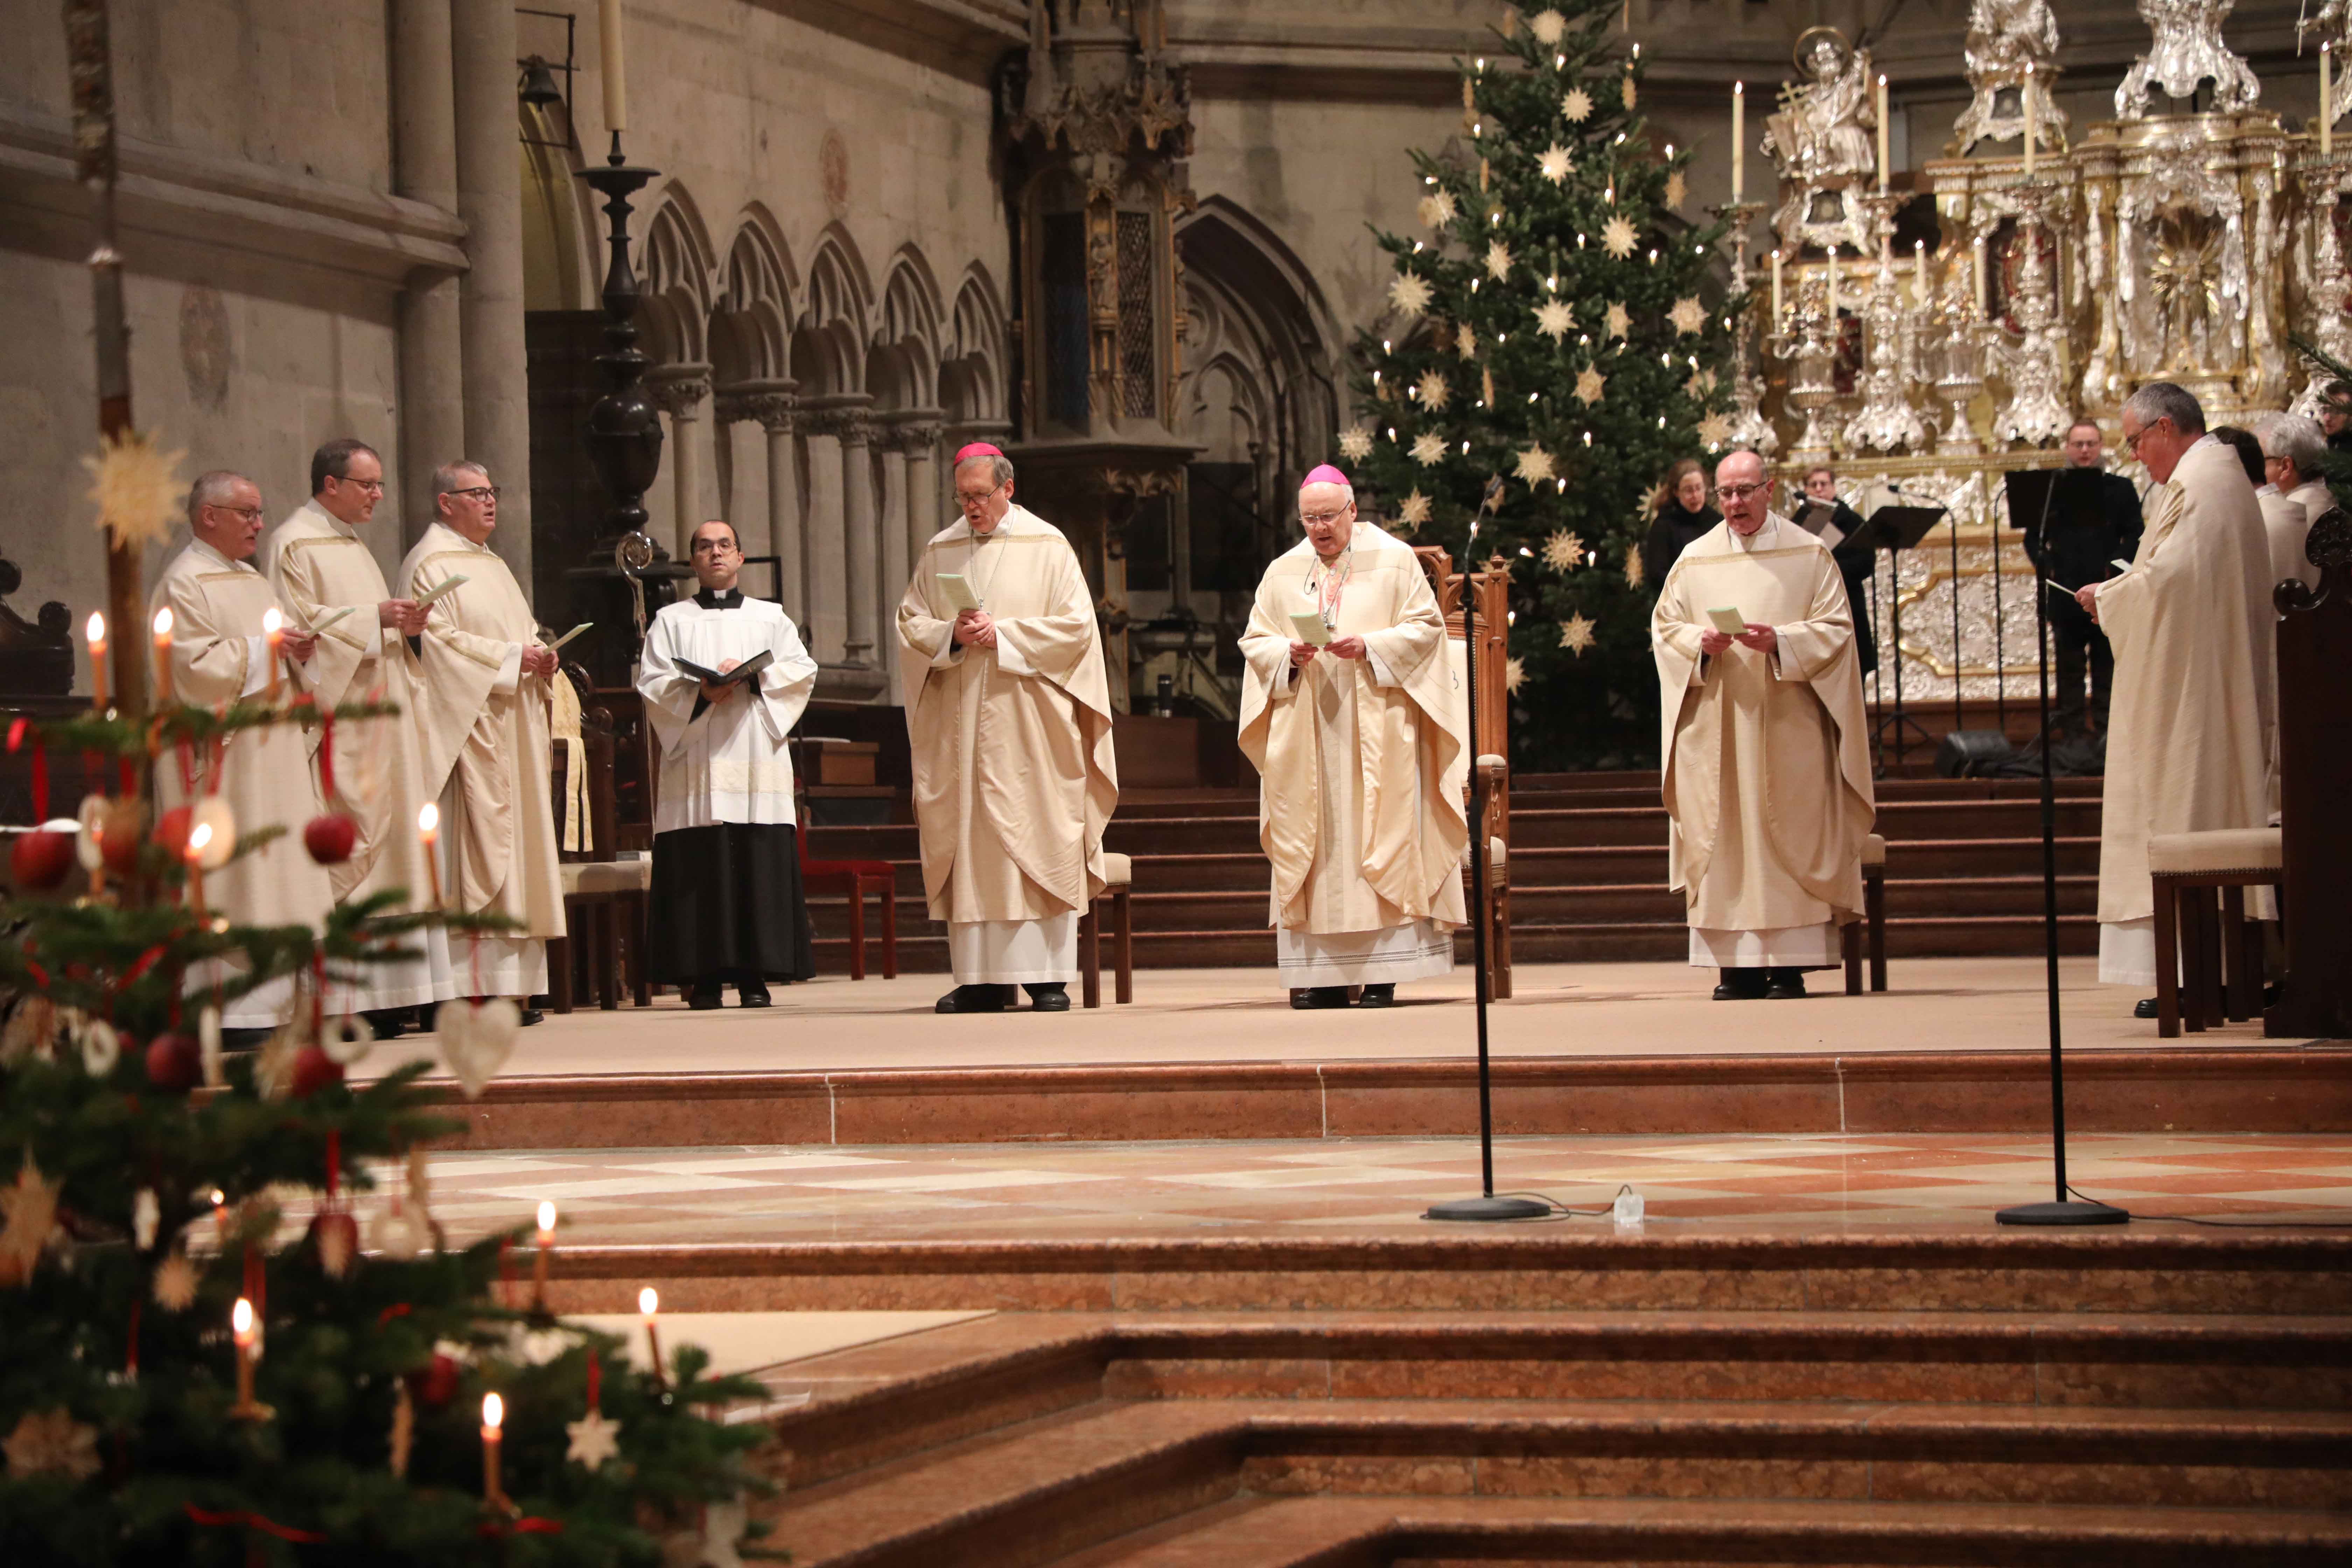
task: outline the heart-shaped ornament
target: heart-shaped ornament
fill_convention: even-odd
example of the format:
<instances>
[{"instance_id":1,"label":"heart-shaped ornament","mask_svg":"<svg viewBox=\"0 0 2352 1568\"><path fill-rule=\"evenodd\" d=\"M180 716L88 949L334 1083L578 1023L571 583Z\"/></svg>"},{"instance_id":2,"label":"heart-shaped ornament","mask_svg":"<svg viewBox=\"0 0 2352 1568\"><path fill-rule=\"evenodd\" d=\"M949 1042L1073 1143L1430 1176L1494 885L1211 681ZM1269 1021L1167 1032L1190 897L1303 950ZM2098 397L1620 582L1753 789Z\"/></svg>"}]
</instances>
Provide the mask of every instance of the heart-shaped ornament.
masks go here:
<instances>
[{"instance_id":1,"label":"heart-shaped ornament","mask_svg":"<svg viewBox=\"0 0 2352 1568\"><path fill-rule=\"evenodd\" d=\"M105 796L94 794L84 797L77 814L79 827L76 847L78 860L85 871L97 871L103 864L103 827L110 803Z\"/></svg>"},{"instance_id":2,"label":"heart-shaped ornament","mask_svg":"<svg viewBox=\"0 0 2352 1568\"><path fill-rule=\"evenodd\" d=\"M468 1100L478 1098L511 1052L521 1026L520 1009L510 999L494 998L479 1004L461 997L443 1004L436 1015L436 1031L444 1058Z\"/></svg>"}]
</instances>

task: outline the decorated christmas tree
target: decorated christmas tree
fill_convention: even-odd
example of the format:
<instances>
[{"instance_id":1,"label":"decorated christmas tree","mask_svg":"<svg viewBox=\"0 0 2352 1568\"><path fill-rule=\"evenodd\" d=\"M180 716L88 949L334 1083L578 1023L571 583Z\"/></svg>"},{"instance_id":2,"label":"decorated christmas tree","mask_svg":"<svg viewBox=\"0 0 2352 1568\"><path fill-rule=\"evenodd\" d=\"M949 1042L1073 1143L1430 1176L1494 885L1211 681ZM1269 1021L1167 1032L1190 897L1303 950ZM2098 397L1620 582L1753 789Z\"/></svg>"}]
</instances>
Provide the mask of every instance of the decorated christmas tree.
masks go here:
<instances>
[{"instance_id":1,"label":"decorated christmas tree","mask_svg":"<svg viewBox=\"0 0 2352 1568\"><path fill-rule=\"evenodd\" d=\"M1512 759L1520 769L1654 763L1657 699L1646 624L1657 584L1643 583L1639 546L1649 524L1648 499L1673 461L1720 448L1727 432L1729 315L1744 302L1722 300L1709 267L1722 226L1695 226L1681 218L1689 150L1656 144L1642 111L1640 47L1615 30L1620 7L1599 0L1526 5L1498 31L1492 55L1462 61L1463 132L1448 152L1415 154L1423 234L1378 236L1394 260L1386 314L1358 341L1360 426L1341 435L1342 450L1379 495L1381 513L1414 540L1511 563ZM1477 517L1494 478L1505 481L1493 511Z\"/></svg>"},{"instance_id":2,"label":"decorated christmas tree","mask_svg":"<svg viewBox=\"0 0 2352 1568\"><path fill-rule=\"evenodd\" d=\"M153 812L155 776L220 777L243 731L376 715L367 702L323 712L287 692L213 710L177 703L11 729L10 748L31 751L38 816L47 816L51 757L69 757L98 784L78 815L14 840L0 983L0 1562L31 1563L656 1563L667 1538L698 1533L756 1484L742 1462L759 1430L710 1420L711 1405L760 1396L754 1383L705 1379L698 1352L636 1371L614 1339L552 1318L509 1257L520 1231L453 1248L430 1214L420 1147L457 1125L430 1113L415 1062L362 1087L343 1076L371 1044L362 1020L327 1016L325 999L361 966L408 956L407 942L426 923L465 933L493 922L399 909L400 892L335 910L324 929L240 927L204 906L201 879L282 831L242 832L216 793ZM515 1026L511 1003L459 1000L443 1006L444 1051L474 1092ZM291 981L287 1020L257 1053L222 1052L218 1009L248 991ZM391 1202L373 1201L364 1237L355 1196L405 1161L410 1173ZM324 817L304 833L310 854L331 859L351 845Z\"/></svg>"}]
</instances>

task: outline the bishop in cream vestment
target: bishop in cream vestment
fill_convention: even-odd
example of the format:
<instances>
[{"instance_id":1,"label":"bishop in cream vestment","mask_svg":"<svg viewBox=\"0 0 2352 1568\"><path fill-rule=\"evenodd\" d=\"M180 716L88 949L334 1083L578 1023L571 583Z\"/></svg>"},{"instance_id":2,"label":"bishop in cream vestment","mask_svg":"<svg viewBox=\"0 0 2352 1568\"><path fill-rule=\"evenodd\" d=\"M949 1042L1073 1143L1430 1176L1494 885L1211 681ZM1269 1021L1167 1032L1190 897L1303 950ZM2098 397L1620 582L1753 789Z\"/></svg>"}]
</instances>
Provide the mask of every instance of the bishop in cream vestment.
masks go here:
<instances>
[{"instance_id":1,"label":"bishop in cream vestment","mask_svg":"<svg viewBox=\"0 0 2352 1568\"><path fill-rule=\"evenodd\" d=\"M2101 982L2150 987L2158 978L2147 841L2158 834L2263 826L2269 817L2267 763L2275 688L2274 614L2269 600L2271 556L2259 503L2234 449L2205 434L2192 399L2180 417L2197 428L2180 430L2161 409L2143 423L2141 397L2169 384L2156 384L2126 405L2124 426L2161 486L2147 498L2147 526L2130 570L2084 591L2116 652L2116 682L2105 762L2098 902ZM2248 911L2261 919L2270 915L2267 890Z\"/></svg>"},{"instance_id":2,"label":"bishop in cream vestment","mask_svg":"<svg viewBox=\"0 0 2352 1568\"><path fill-rule=\"evenodd\" d=\"M1023 984L1047 1011L1067 1008L1066 985L1077 973L1077 921L1103 888L1102 836L1118 797L1108 690L1093 599L1076 553L1060 531L1011 501L1011 465L994 451L965 451L955 466L966 517L940 532L921 552L898 613L900 685L912 750L913 790L929 917L948 923L951 963L959 990L941 1001L941 1011L985 1011L1003 1006L1003 993L980 989ZM939 580L942 574L960 575L982 608L961 613Z\"/></svg>"},{"instance_id":3,"label":"bishop in cream vestment","mask_svg":"<svg viewBox=\"0 0 2352 1568\"><path fill-rule=\"evenodd\" d=\"M318 648L304 676L321 706L376 700L398 708L397 714L337 725L334 734L333 792L325 807L352 817L357 828L353 853L329 871L337 901L353 901L397 889L407 895L400 907L422 910L429 901L430 877L416 827L419 807L432 797L424 788L416 694L422 662L396 627L385 627L380 607L394 600L373 555L352 525L331 513L314 496L280 524L269 538L269 580L293 624L316 629L343 608L350 610L318 633ZM328 1005L335 1012L373 1012L436 1003L453 996L446 931L436 926L417 931L404 943L421 950L415 959L373 966L357 987L337 987ZM312 729L307 742L314 760L324 740L324 729Z\"/></svg>"},{"instance_id":4,"label":"bishop in cream vestment","mask_svg":"<svg viewBox=\"0 0 2352 1568\"><path fill-rule=\"evenodd\" d=\"M437 497L445 519L430 526L402 563L402 595L418 600L453 576L467 581L431 605L421 642L422 690L418 707L424 786L439 802L443 888L451 906L467 912L496 911L519 924L507 935L456 938L450 945L454 984L460 994L528 998L546 990L545 940L565 934L562 885L552 815L547 675L526 670L525 664L552 662L538 638L530 604L501 557L449 525L449 514L465 498L450 492Z\"/></svg>"},{"instance_id":5,"label":"bishop in cream vestment","mask_svg":"<svg viewBox=\"0 0 2352 1568\"><path fill-rule=\"evenodd\" d=\"M1437 601L1412 548L1355 515L1352 490L1338 469L1324 466L1312 472L1299 498L1308 536L1268 566L1241 643L1245 661L1238 743L1261 775L1260 842L1273 868L1269 913L1281 972L1298 1005L1343 1005L1346 987L1364 985L1367 1005L1387 1005L1397 982L1442 974L1453 968L1453 931L1466 921L1461 867L1467 829L1464 795L1468 759L1464 708ZM1293 616L1312 615L1332 641L1320 647L1305 642Z\"/></svg>"},{"instance_id":6,"label":"bishop in cream vestment","mask_svg":"<svg viewBox=\"0 0 2352 1568\"><path fill-rule=\"evenodd\" d=\"M1692 964L1726 970L1724 995L1762 994L1744 971L1797 971L1835 963L1840 926L1859 917L1862 905L1861 854L1875 812L1859 672L1844 584L1831 552L1803 529L1769 512L1752 533L1740 534L1733 521L1746 508L1764 509L1762 494L1724 502L1727 520L1688 547L1670 572L1653 616L1654 651L1661 682L1663 795L1670 818L1670 885L1685 895ZM1708 610L1735 609L1751 629L1716 652ZM1718 472L1761 481L1761 464L1735 453ZM1801 975L1773 977L1775 994L1801 994Z\"/></svg>"},{"instance_id":7,"label":"bishop in cream vestment","mask_svg":"<svg viewBox=\"0 0 2352 1568\"><path fill-rule=\"evenodd\" d=\"M194 500L215 494L218 503L194 505L195 538L170 563L151 593L150 614L168 606L173 617L170 658L173 691L180 700L209 707L262 695L269 685L269 660L262 617L278 605L267 579L250 562L260 526L258 493L249 482L227 474L198 479ZM206 905L241 924L322 927L334 900L327 870L310 858L303 846L303 829L320 808L301 727L289 723L243 730L227 740L216 766L197 748L187 759L197 792L220 795L233 811L238 836L278 826L284 835L203 877ZM282 1022L293 988L282 978L228 1003L222 1022L230 1028L270 1028ZM165 809L188 802L178 756L167 752L155 769L158 801ZM289 700L302 689L281 674L280 694ZM207 989L214 976L191 972L192 990Z\"/></svg>"}]
</instances>

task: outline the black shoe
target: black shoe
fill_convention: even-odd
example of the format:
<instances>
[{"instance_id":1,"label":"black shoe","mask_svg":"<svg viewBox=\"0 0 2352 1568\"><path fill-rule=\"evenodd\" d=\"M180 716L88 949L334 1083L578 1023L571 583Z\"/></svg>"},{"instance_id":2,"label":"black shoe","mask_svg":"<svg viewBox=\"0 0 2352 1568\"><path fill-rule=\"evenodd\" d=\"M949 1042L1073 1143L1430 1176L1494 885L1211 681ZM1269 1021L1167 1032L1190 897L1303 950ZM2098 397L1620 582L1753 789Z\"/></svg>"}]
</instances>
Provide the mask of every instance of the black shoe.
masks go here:
<instances>
[{"instance_id":1,"label":"black shoe","mask_svg":"<svg viewBox=\"0 0 2352 1568\"><path fill-rule=\"evenodd\" d=\"M738 986L739 1006L749 1008L764 1008L772 1005L771 994L762 983Z\"/></svg>"},{"instance_id":2,"label":"black shoe","mask_svg":"<svg viewBox=\"0 0 2352 1568\"><path fill-rule=\"evenodd\" d=\"M688 1006L695 1010L714 1010L721 1007L723 1001L723 989L717 982L698 982L686 987L685 999Z\"/></svg>"},{"instance_id":3,"label":"black shoe","mask_svg":"<svg viewBox=\"0 0 2352 1568\"><path fill-rule=\"evenodd\" d=\"M1363 987L1358 1005L1363 1007L1385 1008L1394 1005L1394 983L1377 984L1368 984Z\"/></svg>"},{"instance_id":4,"label":"black shoe","mask_svg":"<svg viewBox=\"0 0 2352 1568\"><path fill-rule=\"evenodd\" d=\"M525 1006L520 1009L520 1025L524 1027L538 1026L545 1021L545 1012L540 1008Z\"/></svg>"},{"instance_id":5,"label":"black shoe","mask_svg":"<svg viewBox=\"0 0 2352 1568\"><path fill-rule=\"evenodd\" d=\"M362 1015L378 1042L397 1039L414 1025L415 1012L412 1007L381 1009L367 1012Z\"/></svg>"},{"instance_id":6,"label":"black shoe","mask_svg":"<svg viewBox=\"0 0 2352 1568\"><path fill-rule=\"evenodd\" d=\"M1713 993L1713 1000L1733 1000L1763 999L1768 989L1768 971L1755 968L1726 968L1719 971L1720 981Z\"/></svg>"},{"instance_id":7,"label":"black shoe","mask_svg":"<svg viewBox=\"0 0 2352 1568\"><path fill-rule=\"evenodd\" d=\"M1349 1004L1348 987L1343 986L1323 986L1294 990L1292 996L1293 1009L1312 1010L1347 1007Z\"/></svg>"},{"instance_id":8,"label":"black shoe","mask_svg":"<svg viewBox=\"0 0 2352 1568\"><path fill-rule=\"evenodd\" d=\"M1033 1010L1040 1012L1065 1012L1070 1010L1072 1005L1066 990L1066 982L1024 985L1031 999Z\"/></svg>"},{"instance_id":9,"label":"black shoe","mask_svg":"<svg viewBox=\"0 0 2352 1568\"><path fill-rule=\"evenodd\" d=\"M2156 996L2140 999L2135 1005L2133 1015L2136 1019L2156 1019L2159 1017L2159 1001Z\"/></svg>"},{"instance_id":10,"label":"black shoe","mask_svg":"<svg viewBox=\"0 0 2352 1568\"><path fill-rule=\"evenodd\" d=\"M1767 970L1768 980L1763 994L1768 999L1802 999L1807 995L1802 969L1790 967Z\"/></svg>"},{"instance_id":11,"label":"black shoe","mask_svg":"<svg viewBox=\"0 0 2352 1568\"><path fill-rule=\"evenodd\" d=\"M1005 1010L1006 1000L1003 987L992 984L961 985L939 999L935 1005L935 1012L940 1014L970 1014L1000 1013Z\"/></svg>"}]
</instances>

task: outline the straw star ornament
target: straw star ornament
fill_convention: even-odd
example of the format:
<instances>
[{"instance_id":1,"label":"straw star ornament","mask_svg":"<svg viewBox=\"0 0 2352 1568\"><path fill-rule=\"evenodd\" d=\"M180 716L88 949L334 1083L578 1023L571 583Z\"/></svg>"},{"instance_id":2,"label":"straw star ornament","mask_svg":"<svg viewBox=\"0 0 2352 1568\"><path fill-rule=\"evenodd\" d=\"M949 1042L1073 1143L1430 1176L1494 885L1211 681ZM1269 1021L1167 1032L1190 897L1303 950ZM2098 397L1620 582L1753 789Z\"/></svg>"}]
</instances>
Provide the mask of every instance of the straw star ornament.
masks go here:
<instances>
[{"instance_id":1,"label":"straw star ornament","mask_svg":"<svg viewBox=\"0 0 2352 1568\"><path fill-rule=\"evenodd\" d=\"M1587 366L1580 373L1576 386L1576 396L1588 405L1597 405L1601 401L1605 392L1606 379L1594 367Z\"/></svg>"},{"instance_id":2,"label":"straw star ornament","mask_svg":"<svg viewBox=\"0 0 2352 1568\"><path fill-rule=\"evenodd\" d=\"M1432 298L1432 290L1428 282L1416 274L1406 272L1400 274L1392 280L1389 289L1390 304L1401 314L1409 318L1421 316L1426 310Z\"/></svg>"},{"instance_id":3,"label":"straw star ornament","mask_svg":"<svg viewBox=\"0 0 2352 1568\"><path fill-rule=\"evenodd\" d=\"M1450 387L1442 373L1433 368L1425 373L1413 388L1413 395L1428 409L1433 412L1444 409L1450 399Z\"/></svg>"},{"instance_id":4,"label":"straw star ornament","mask_svg":"<svg viewBox=\"0 0 2352 1568\"><path fill-rule=\"evenodd\" d=\"M1408 532L1416 531L1429 521L1432 514L1432 499L1416 489L1399 504L1398 521L1401 529Z\"/></svg>"},{"instance_id":5,"label":"straw star ornament","mask_svg":"<svg viewBox=\"0 0 2352 1568\"><path fill-rule=\"evenodd\" d=\"M1451 223L1455 216L1455 205L1450 193L1439 188L1423 196L1418 204L1419 215L1424 226L1433 229L1442 229Z\"/></svg>"},{"instance_id":6,"label":"straw star ornament","mask_svg":"<svg viewBox=\"0 0 2352 1568\"><path fill-rule=\"evenodd\" d=\"M1424 466L1433 465L1444 458L1446 442L1437 433L1425 431L1415 437L1410 447L1410 453L1415 461Z\"/></svg>"},{"instance_id":7,"label":"straw star ornament","mask_svg":"<svg viewBox=\"0 0 2352 1568\"><path fill-rule=\"evenodd\" d=\"M1611 255L1620 260L1630 259L1636 247L1638 237L1633 225L1621 215L1611 218L1601 231L1601 246Z\"/></svg>"},{"instance_id":8,"label":"straw star ornament","mask_svg":"<svg viewBox=\"0 0 2352 1568\"><path fill-rule=\"evenodd\" d=\"M1554 459L1539 443L1520 451L1517 458L1516 476L1530 486L1555 479Z\"/></svg>"},{"instance_id":9,"label":"straw star ornament","mask_svg":"<svg viewBox=\"0 0 2352 1568\"><path fill-rule=\"evenodd\" d=\"M181 514L187 487L177 471L185 451L163 452L150 434L133 430L102 441L100 455L81 459L95 482L88 495L97 507L96 524L123 545L142 545L164 539Z\"/></svg>"},{"instance_id":10,"label":"straw star ornament","mask_svg":"<svg viewBox=\"0 0 2352 1568\"><path fill-rule=\"evenodd\" d=\"M1571 171L1572 163L1570 152L1554 141L1538 158L1538 169L1543 177L1556 185L1562 184Z\"/></svg>"},{"instance_id":11,"label":"straw star ornament","mask_svg":"<svg viewBox=\"0 0 2352 1568\"><path fill-rule=\"evenodd\" d=\"M1565 301L1554 299L1537 306L1534 312L1539 332L1556 342L1562 340L1574 324L1572 308Z\"/></svg>"},{"instance_id":12,"label":"straw star ornament","mask_svg":"<svg viewBox=\"0 0 2352 1568\"><path fill-rule=\"evenodd\" d=\"M1590 117L1593 107L1591 96L1582 87L1571 89L1562 99L1562 116L1572 124L1580 123Z\"/></svg>"},{"instance_id":13,"label":"straw star ornament","mask_svg":"<svg viewBox=\"0 0 2352 1568\"><path fill-rule=\"evenodd\" d=\"M1622 302L1612 302L1604 313L1604 332L1610 337L1622 339L1629 335L1631 327L1630 313Z\"/></svg>"},{"instance_id":14,"label":"straw star ornament","mask_svg":"<svg viewBox=\"0 0 2352 1568\"><path fill-rule=\"evenodd\" d=\"M1486 254L1485 264L1488 276L1498 282L1507 279L1514 259L1509 247L1501 240L1490 241Z\"/></svg>"},{"instance_id":15,"label":"straw star ornament","mask_svg":"<svg viewBox=\"0 0 2352 1568\"><path fill-rule=\"evenodd\" d=\"M1696 334L1703 328L1706 318L1706 309L1696 297L1685 297L1677 300L1667 313L1668 319L1680 333Z\"/></svg>"},{"instance_id":16,"label":"straw star ornament","mask_svg":"<svg viewBox=\"0 0 2352 1568\"><path fill-rule=\"evenodd\" d=\"M1595 644L1594 623L1579 612L1572 615L1568 621L1560 623L1559 647L1580 656Z\"/></svg>"},{"instance_id":17,"label":"straw star ornament","mask_svg":"<svg viewBox=\"0 0 2352 1568\"><path fill-rule=\"evenodd\" d=\"M1343 456L1354 461L1360 461L1368 457L1372 449L1372 438L1370 431L1361 426L1351 426L1339 435L1338 441L1339 449Z\"/></svg>"},{"instance_id":18,"label":"straw star ornament","mask_svg":"<svg viewBox=\"0 0 2352 1568\"><path fill-rule=\"evenodd\" d=\"M1580 536L1572 531L1557 531L1547 540L1543 551L1543 560L1548 566L1564 573L1574 569L1583 563L1585 546Z\"/></svg>"}]
</instances>

